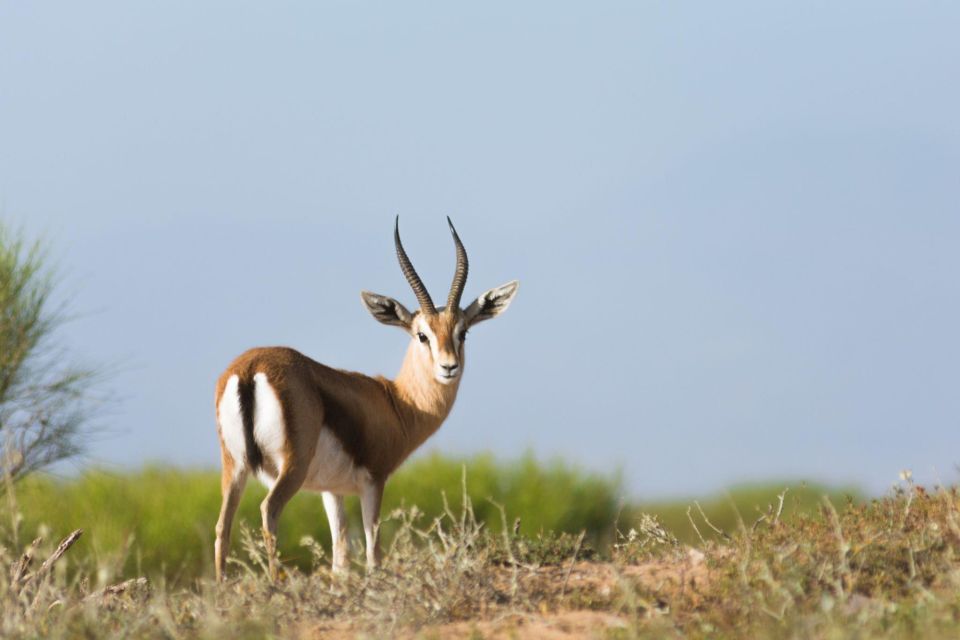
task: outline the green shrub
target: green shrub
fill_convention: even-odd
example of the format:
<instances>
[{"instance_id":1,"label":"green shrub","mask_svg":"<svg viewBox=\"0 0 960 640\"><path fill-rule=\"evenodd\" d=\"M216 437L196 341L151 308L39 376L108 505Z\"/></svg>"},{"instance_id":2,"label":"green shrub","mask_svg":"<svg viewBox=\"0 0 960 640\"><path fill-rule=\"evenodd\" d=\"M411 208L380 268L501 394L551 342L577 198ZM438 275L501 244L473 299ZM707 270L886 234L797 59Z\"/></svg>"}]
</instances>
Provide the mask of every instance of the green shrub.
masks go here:
<instances>
[{"instance_id":1,"label":"green shrub","mask_svg":"<svg viewBox=\"0 0 960 640\"><path fill-rule=\"evenodd\" d=\"M219 472L155 466L132 472L87 471L77 478L62 480L44 476L30 477L17 488L18 500L25 519L22 528L29 537L43 524L55 537L80 527L86 531L74 554L86 554L101 567L114 568L119 577L162 574L176 583L211 573L213 531L220 507ZM586 532L591 543L610 539L622 490L618 478L587 473L559 461L543 464L528 456L512 462L497 462L490 454L464 458L449 458L434 454L409 462L388 482L382 511L386 515L397 507L417 505L427 523L444 512L444 495L453 511L460 512L463 471L466 467L466 486L479 521L496 532L502 528L502 513L490 500L503 505L507 514L522 514L521 531L533 535L542 531ZM306 535L329 547L329 528L319 495L303 491L292 499L281 516L279 540L282 558L306 570L311 561L310 552L299 544ZM239 526L260 530L259 504L266 492L257 481L249 481L234 526L232 551L240 554ZM347 499L353 541L358 545L363 536L357 499ZM382 533L387 544L393 530L388 522Z\"/></svg>"},{"instance_id":2,"label":"green shrub","mask_svg":"<svg viewBox=\"0 0 960 640\"><path fill-rule=\"evenodd\" d=\"M42 526L50 530L46 539L60 538L78 527L86 532L72 553L117 579L143 575L184 583L212 573L213 531L220 507L219 472L155 466L132 472L89 471L69 480L34 475L17 486L17 498L24 517L21 537L33 537ZM635 505L622 503L624 491L619 475L597 475L560 461L540 462L530 455L511 461L498 461L489 454L457 459L434 454L410 461L388 482L383 505L384 517L400 506L416 506L422 514L420 524L425 526L445 511L444 498L452 512L461 512L463 472L466 468L466 486L477 520L494 532L501 531L504 518L498 506L502 504L511 532L519 521L519 534L553 549L552 535L585 533L583 549L606 553L617 528L626 533L643 511L657 516L667 531L685 543L699 540L686 513L692 500ZM329 531L320 496L303 491L292 499L280 519L279 543L282 560L306 570L311 566L311 550L299 544L307 535L329 549ZM748 528L768 505L775 504L784 484L741 486L724 495L699 502L711 523L728 533L736 531L738 511ZM233 529L232 555L243 557L238 530L244 525L258 534L260 529L259 504L266 492L259 482L250 480ZM837 505L843 504L845 493L814 486L792 487L784 503L784 518L816 509L822 495L828 493ZM357 499L347 499L353 544L360 545L363 536ZM691 514L704 537L718 538L694 508ZM387 546L396 525L387 521L382 534Z\"/></svg>"}]
</instances>

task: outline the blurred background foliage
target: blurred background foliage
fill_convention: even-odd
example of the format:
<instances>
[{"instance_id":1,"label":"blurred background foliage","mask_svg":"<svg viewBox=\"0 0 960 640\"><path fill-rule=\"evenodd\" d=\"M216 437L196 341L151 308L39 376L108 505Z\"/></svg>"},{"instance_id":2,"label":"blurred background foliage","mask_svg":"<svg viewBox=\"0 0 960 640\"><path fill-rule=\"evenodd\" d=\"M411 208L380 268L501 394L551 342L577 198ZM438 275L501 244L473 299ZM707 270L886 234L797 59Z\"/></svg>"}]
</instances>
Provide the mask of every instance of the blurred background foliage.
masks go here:
<instances>
[{"instance_id":1,"label":"blurred background foliage","mask_svg":"<svg viewBox=\"0 0 960 640\"><path fill-rule=\"evenodd\" d=\"M81 453L91 432L90 421L97 403L93 392L106 372L78 364L65 347L58 342L58 331L70 317L66 300L57 294L57 274L43 242L29 240L0 220L0 477L12 481Z\"/></svg>"},{"instance_id":2,"label":"blurred background foliage","mask_svg":"<svg viewBox=\"0 0 960 640\"><path fill-rule=\"evenodd\" d=\"M72 555L118 578L145 575L177 584L212 575L213 530L220 506L219 472L154 466L132 471L91 470L71 479L35 474L16 485L16 504L4 504L1 526L10 527L9 509L16 508L22 515L20 538L31 538L40 533L55 539L78 527L86 531ZM487 454L461 458L433 454L420 457L403 466L387 485L383 509L385 519L395 508L417 506L424 525L443 512L445 496L454 514L460 511L464 473L466 489L478 518L494 531L502 530L503 517L497 504L502 505L511 530L520 516L519 533L533 538L543 534L586 532L586 543L605 555L618 530L627 532L642 512L657 515L667 530L686 543L699 540L688 515L688 508L703 537L717 536L704 521L692 498L645 503L627 499L618 472L605 475L589 472L560 460L541 462L529 454L514 460L499 460ZM864 498L855 488L831 488L790 481L735 487L725 493L696 500L709 521L720 530L733 531L741 520L749 526L777 500L787 486L783 518L817 509L823 495L828 495L838 507L848 501L859 502ZM300 541L307 535L329 548L329 528L319 495L301 492L286 507L280 521L280 549L283 560L309 571L312 556ZM231 553L243 558L239 532L244 525L259 537L259 503L266 493L260 482L249 481L234 528ZM363 536L357 499L347 499L353 545L360 545ZM388 548L394 525L388 520L384 526L384 545Z\"/></svg>"}]
</instances>

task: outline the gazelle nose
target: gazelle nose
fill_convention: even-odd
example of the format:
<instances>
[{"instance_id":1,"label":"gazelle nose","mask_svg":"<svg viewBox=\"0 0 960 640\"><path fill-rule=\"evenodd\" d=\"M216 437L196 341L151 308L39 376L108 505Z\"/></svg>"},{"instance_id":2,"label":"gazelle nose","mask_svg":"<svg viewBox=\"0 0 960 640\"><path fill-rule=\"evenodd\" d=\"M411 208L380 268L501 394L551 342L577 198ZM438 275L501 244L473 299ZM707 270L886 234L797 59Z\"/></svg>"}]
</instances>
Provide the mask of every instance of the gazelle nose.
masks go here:
<instances>
[{"instance_id":1,"label":"gazelle nose","mask_svg":"<svg viewBox=\"0 0 960 640\"><path fill-rule=\"evenodd\" d=\"M441 364L441 368L445 370L448 373L452 373L457 369L459 365L456 363L452 364Z\"/></svg>"}]
</instances>

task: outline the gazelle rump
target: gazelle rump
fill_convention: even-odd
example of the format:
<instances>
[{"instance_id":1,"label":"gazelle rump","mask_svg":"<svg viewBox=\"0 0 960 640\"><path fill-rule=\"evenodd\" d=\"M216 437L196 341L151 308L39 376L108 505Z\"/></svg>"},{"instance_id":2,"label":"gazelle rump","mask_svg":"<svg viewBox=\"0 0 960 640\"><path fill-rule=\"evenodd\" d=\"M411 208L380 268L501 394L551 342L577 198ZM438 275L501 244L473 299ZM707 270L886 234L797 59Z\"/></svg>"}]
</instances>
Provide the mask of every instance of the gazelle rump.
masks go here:
<instances>
[{"instance_id":1,"label":"gazelle rump","mask_svg":"<svg viewBox=\"0 0 960 640\"><path fill-rule=\"evenodd\" d=\"M469 328L506 310L516 293L517 280L485 292L465 309L459 307L468 272L467 253L448 217L458 259L446 306L437 309L403 248L396 220L394 239L401 268L418 301L419 309L412 312L392 298L364 291L360 294L367 309L380 323L402 327L411 337L403 362L394 380L328 367L288 347L252 348L233 361L219 378L216 389L216 410L222 462L222 506L216 527L215 558L217 579L223 580L233 518L249 474L256 474L269 490L261 505L263 533L270 560L271 575L276 575L275 548L278 520L284 505L302 488L321 492L333 539L333 570L342 572L348 565L347 524L343 502L344 495L360 495L368 568L379 564L378 527L380 506L385 483L398 466L442 425L453 406L465 366L464 343Z\"/></svg>"}]
</instances>

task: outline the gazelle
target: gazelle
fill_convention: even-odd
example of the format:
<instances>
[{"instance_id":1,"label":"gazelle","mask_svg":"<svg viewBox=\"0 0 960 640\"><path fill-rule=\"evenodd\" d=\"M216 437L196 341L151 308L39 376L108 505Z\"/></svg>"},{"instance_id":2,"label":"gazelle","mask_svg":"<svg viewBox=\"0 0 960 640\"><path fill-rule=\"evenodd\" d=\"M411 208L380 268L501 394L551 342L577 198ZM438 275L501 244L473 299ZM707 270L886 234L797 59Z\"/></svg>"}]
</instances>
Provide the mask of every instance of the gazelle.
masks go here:
<instances>
[{"instance_id":1,"label":"gazelle","mask_svg":"<svg viewBox=\"0 0 960 640\"><path fill-rule=\"evenodd\" d=\"M394 237L399 264L421 307L413 313L395 299L366 291L360 292L364 304L378 322L403 328L412 338L395 380L327 367L288 347L253 348L235 359L219 378L216 389L216 410L222 461L222 506L216 527L215 556L217 580L223 580L233 518L249 473L254 473L269 488L261 506L263 533L269 555L271 576L276 574L275 549L278 519L285 504L302 488L321 492L333 540L332 565L336 573L348 568L347 523L342 496L360 494L368 568L379 564L378 527L380 506L386 480L404 460L440 427L453 406L464 368L464 341L469 327L503 313L519 289L517 280L484 292L464 310L459 305L468 274L467 254L451 222L447 219L456 249L456 270L445 307L436 307L401 244L397 218Z\"/></svg>"}]
</instances>

